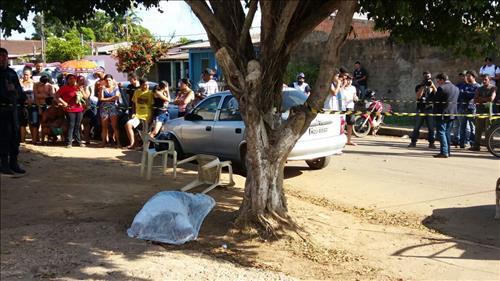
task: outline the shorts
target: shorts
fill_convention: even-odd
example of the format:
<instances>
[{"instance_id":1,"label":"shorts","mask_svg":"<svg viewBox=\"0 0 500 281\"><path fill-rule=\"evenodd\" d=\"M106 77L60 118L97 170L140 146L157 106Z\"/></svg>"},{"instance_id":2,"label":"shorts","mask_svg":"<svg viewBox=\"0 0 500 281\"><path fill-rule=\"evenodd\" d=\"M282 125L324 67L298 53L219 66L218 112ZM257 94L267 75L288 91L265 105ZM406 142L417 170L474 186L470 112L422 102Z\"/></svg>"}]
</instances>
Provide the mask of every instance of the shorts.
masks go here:
<instances>
[{"instance_id":1,"label":"shorts","mask_svg":"<svg viewBox=\"0 0 500 281\"><path fill-rule=\"evenodd\" d=\"M346 115L346 121L347 125L354 125L355 123L356 116L353 112L352 114Z\"/></svg>"},{"instance_id":2,"label":"shorts","mask_svg":"<svg viewBox=\"0 0 500 281\"><path fill-rule=\"evenodd\" d=\"M166 123L169 119L169 113L167 112L163 112L165 113L162 113L156 116L154 119L155 122L164 123Z\"/></svg>"},{"instance_id":3,"label":"shorts","mask_svg":"<svg viewBox=\"0 0 500 281\"><path fill-rule=\"evenodd\" d=\"M38 106L31 106L29 107L28 108L28 121L30 126L35 127L39 127L41 119L40 110Z\"/></svg>"},{"instance_id":4,"label":"shorts","mask_svg":"<svg viewBox=\"0 0 500 281\"><path fill-rule=\"evenodd\" d=\"M140 129L141 121L139 118L135 117L127 121L127 124L133 125L131 126L135 129L137 129L135 128Z\"/></svg>"},{"instance_id":5,"label":"shorts","mask_svg":"<svg viewBox=\"0 0 500 281\"><path fill-rule=\"evenodd\" d=\"M116 104L109 104L103 103L105 104L101 104L99 108L99 112L101 119L109 118L115 116L117 116L119 112L118 113L118 108Z\"/></svg>"}]
</instances>

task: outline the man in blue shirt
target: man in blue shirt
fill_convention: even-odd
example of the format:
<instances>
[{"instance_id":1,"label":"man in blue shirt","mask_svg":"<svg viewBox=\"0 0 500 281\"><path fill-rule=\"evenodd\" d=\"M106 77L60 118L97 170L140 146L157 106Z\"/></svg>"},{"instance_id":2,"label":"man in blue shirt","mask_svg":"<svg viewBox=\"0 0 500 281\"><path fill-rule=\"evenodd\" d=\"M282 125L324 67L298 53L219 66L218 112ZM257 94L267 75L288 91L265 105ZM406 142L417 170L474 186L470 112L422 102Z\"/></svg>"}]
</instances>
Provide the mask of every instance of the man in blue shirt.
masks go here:
<instances>
[{"instance_id":1,"label":"man in blue shirt","mask_svg":"<svg viewBox=\"0 0 500 281\"><path fill-rule=\"evenodd\" d=\"M461 130L460 131L461 125L461 121L462 121L460 117L453 119L452 126L452 142L455 147L457 147L461 141L462 137ZM465 88L467 84L466 79L466 70L462 71L458 74L459 79L458 80L459 82L455 85L459 90L461 94ZM458 102L458 109L460 109L460 98ZM459 113L461 113L460 110Z\"/></svg>"},{"instance_id":2,"label":"man in blue shirt","mask_svg":"<svg viewBox=\"0 0 500 281\"><path fill-rule=\"evenodd\" d=\"M470 70L466 72L466 83L463 88L459 88L460 92L458 103L458 110L459 114L475 114L475 105L473 101L474 96L476 91L480 86L476 81L477 74L474 70ZM473 117L459 116L460 122L460 139L459 143L461 148L465 148L466 145L472 145L475 137L474 134L475 130L474 119Z\"/></svg>"}]
</instances>

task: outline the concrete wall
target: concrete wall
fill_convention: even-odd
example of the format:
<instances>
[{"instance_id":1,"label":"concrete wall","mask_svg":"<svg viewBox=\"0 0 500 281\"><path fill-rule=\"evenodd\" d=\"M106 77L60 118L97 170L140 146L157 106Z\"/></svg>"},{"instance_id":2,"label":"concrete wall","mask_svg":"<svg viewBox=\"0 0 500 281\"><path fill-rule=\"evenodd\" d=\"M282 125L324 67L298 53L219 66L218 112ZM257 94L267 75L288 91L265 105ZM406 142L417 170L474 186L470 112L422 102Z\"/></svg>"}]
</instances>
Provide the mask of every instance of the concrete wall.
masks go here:
<instances>
[{"instance_id":1,"label":"concrete wall","mask_svg":"<svg viewBox=\"0 0 500 281\"><path fill-rule=\"evenodd\" d=\"M418 45L398 45L389 41L388 38L375 38L377 39L348 40L342 49L340 65L335 67L343 66L352 71L354 67L354 62L359 60L369 73L368 87L376 91L378 96L394 99L414 100L414 87L421 79L423 70L429 70L434 76L441 72L448 74L452 82L456 81L459 71L472 69L478 72L480 67L483 63L483 59L470 59L456 56L441 49ZM303 62L319 66L325 43L328 35L323 32L314 32L304 40L302 44L292 57L292 62ZM414 104L405 103L397 105L392 103L397 110L414 110Z\"/></svg>"}]
</instances>

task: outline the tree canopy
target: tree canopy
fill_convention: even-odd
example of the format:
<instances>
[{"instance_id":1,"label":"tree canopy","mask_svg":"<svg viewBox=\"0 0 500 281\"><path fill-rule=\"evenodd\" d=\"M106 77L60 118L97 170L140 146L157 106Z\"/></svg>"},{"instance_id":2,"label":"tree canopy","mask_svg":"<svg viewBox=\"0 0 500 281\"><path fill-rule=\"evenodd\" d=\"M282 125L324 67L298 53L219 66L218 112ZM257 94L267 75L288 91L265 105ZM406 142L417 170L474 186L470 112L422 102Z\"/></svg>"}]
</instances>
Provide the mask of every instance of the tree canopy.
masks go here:
<instances>
[{"instance_id":1,"label":"tree canopy","mask_svg":"<svg viewBox=\"0 0 500 281\"><path fill-rule=\"evenodd\" d=\"M132 9L128 9L123 15L112 17L101 11L96 11L95 15L80 22L73 20L64 23L58 18L45 11L43 17L44 23L44 33L46 38L53 37L63 38L67 32L75 29L80 32L89 32L83 30L91 30L94 35L92 41L103 42L116 42L129 41L132 37L143 36L152 37L151 32L146 28L140 25L141 21ZM34 16L33 24L35 31L32 35L31 39L40 40L42 32L42 15L38 14Z\"/></svg>"}]
</instances>

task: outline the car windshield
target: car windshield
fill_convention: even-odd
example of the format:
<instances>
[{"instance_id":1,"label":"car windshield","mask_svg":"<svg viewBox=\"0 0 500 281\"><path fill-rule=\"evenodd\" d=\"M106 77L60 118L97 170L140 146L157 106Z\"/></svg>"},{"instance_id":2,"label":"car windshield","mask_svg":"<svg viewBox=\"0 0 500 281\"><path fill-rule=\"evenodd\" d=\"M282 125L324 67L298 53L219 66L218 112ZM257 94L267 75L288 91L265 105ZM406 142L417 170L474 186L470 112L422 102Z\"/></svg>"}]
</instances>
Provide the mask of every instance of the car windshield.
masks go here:
<instances>
[{"instance_id":1,"label":"car windshield","mask_svg":"<svg viewBox=\"0 0 500 281\"><path fill-rule=\"evenodd\" d=\"M304 104L304 103L307 99L306 95L300 91L296 90L285 90L287 91L283 91L282 102L282 112L288 111L291 107Z\"/></svg>"}]
</instances>

